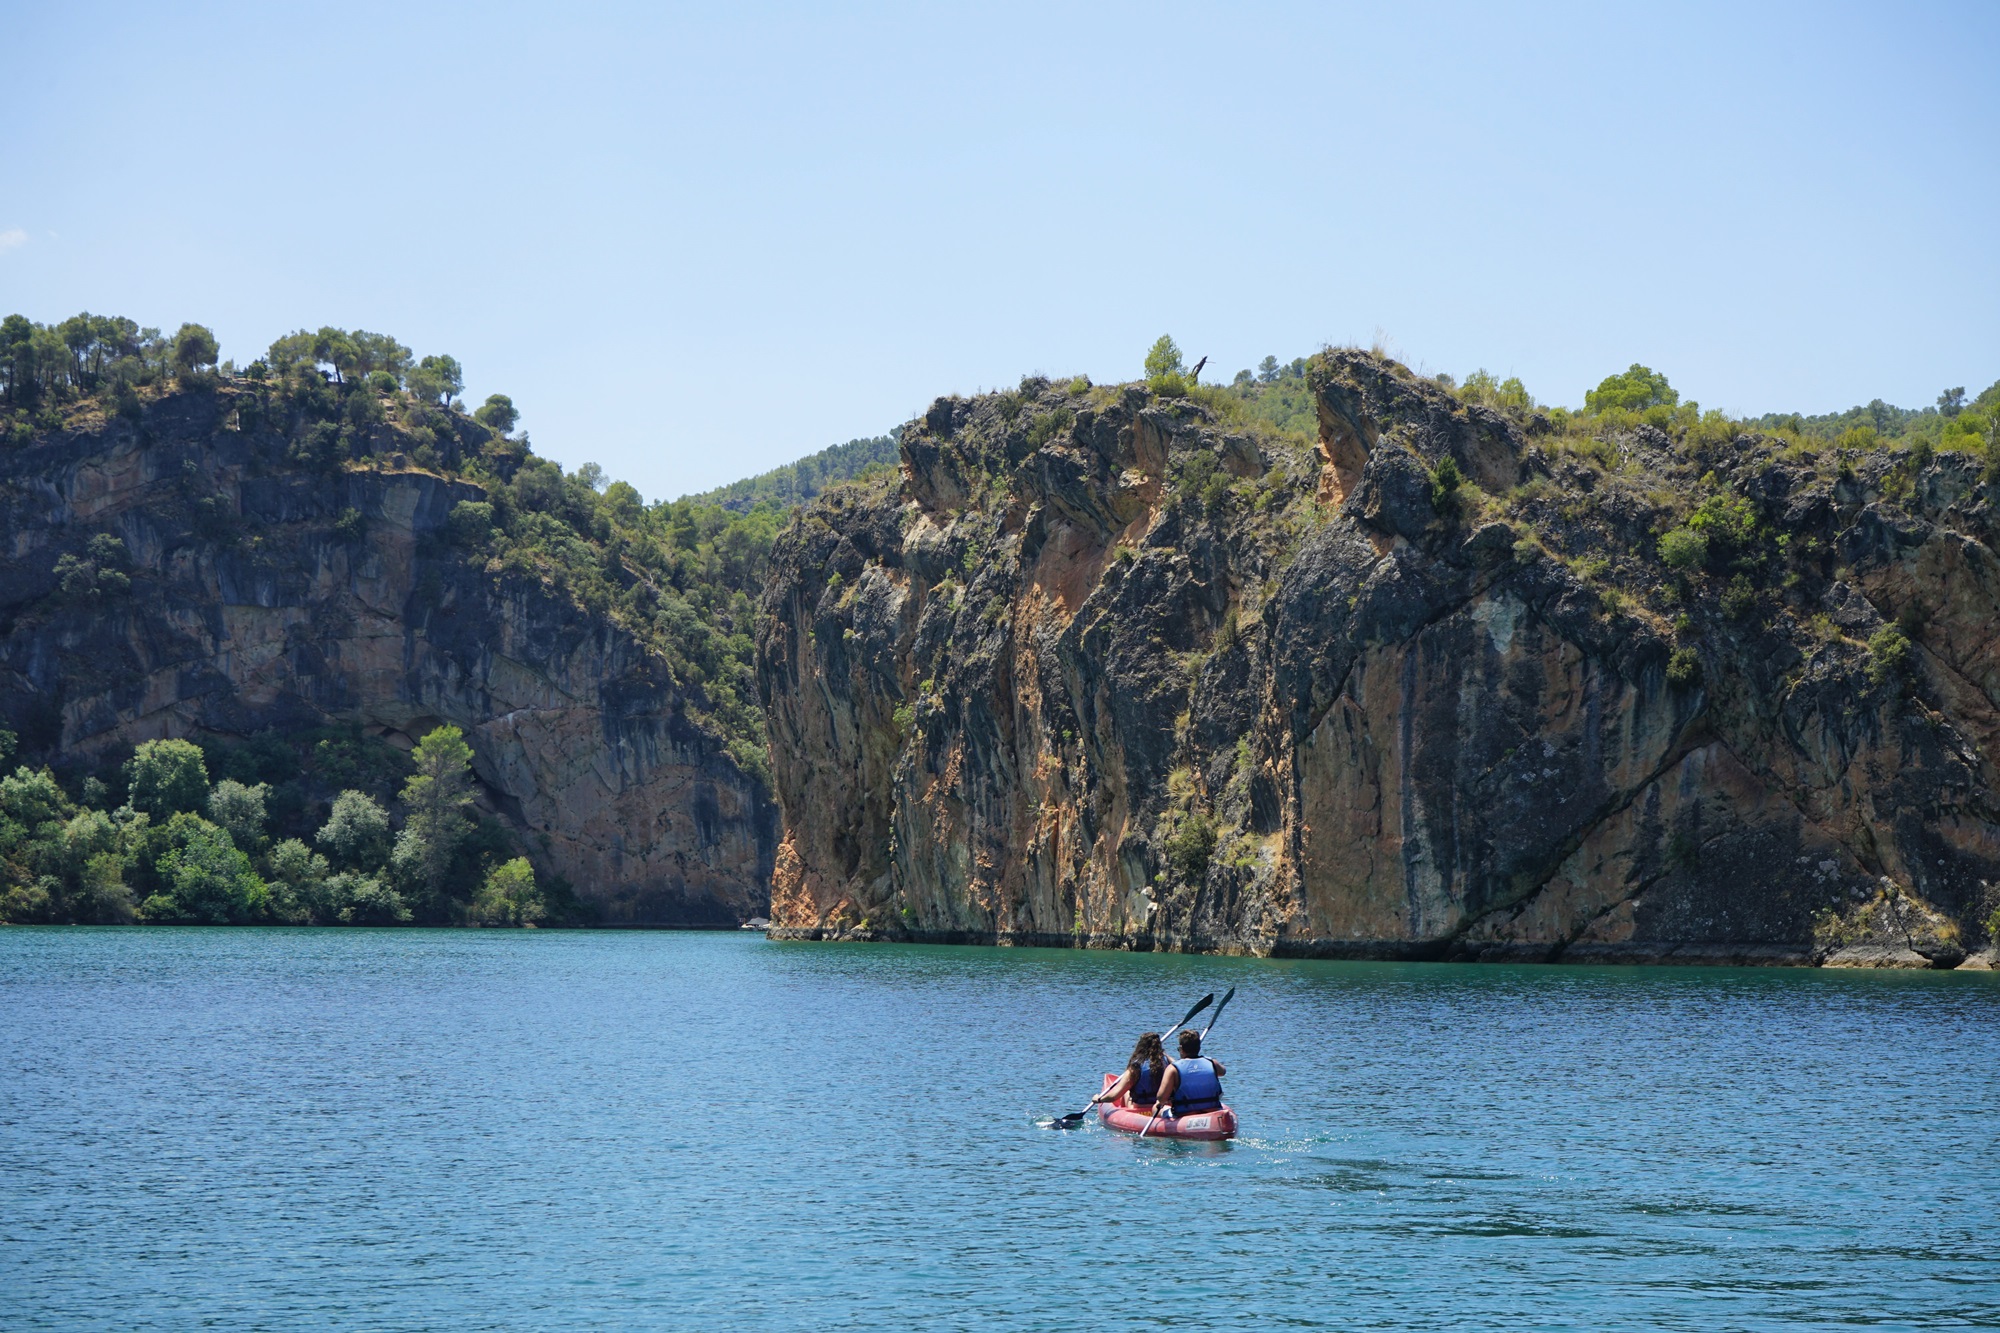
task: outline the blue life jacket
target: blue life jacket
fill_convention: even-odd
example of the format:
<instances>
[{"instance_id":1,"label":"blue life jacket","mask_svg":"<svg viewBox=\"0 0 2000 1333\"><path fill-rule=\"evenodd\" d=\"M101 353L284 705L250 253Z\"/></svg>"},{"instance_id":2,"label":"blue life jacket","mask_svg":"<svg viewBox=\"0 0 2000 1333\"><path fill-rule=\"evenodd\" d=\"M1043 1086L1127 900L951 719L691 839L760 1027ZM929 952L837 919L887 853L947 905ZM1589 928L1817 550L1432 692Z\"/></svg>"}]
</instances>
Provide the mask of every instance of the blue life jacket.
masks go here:
<instances>
[{"instance_id":1,"label":"blue life jacket","mask_svg":"<svg viewBox=\"0 0 2000 1333\"><path fill-rule=\"evenodd\" d=\"M1173 1110L1176 1115L1191 1114L1216 1110L1221 1106L1222 1089L1212 1061L1203 1057L1175 1059L1174 1066L1179 1072L1179 1082L1173 1098Z\"/></svg>"},{"instance_id":2,"label":"blue life jacket","mask_svg":"<svg viewBox=\"0 0 2000 1333\"><path fill-rule=\"evenodd\" d=\"M1154 1072L1150 1061L1142 1061L1135 1066L1134 1083L1126 1095L1134 1105L1149 1106L1155 1103L1161 1074Z\"/></svg>"}]
</instances>

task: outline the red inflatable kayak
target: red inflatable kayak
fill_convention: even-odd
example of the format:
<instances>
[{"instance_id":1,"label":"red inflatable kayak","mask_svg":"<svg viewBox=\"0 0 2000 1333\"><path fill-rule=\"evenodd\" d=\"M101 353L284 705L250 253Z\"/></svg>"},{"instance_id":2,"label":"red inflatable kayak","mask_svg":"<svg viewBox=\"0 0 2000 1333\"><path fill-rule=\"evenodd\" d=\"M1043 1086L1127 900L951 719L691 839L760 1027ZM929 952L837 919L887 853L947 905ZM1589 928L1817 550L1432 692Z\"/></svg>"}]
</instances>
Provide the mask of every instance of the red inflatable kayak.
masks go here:
<instances>
[{"instance_id":1,"label":"red inflatable kayak","mask_svg":"<svg viewBox=\"0 0 2000 1333\"><path fill-rule=\"evenodd\" d=\"M1196 1140L1219 1140L1233 1138L1237 1130L1237 1119L1232 1109L1225 1105L1212 1112L1201 1112L1179 1117L1153 1116L1152 1110L1133 1107L1122 1097L1115 1102L1099 1102L1097 1108L1100 1118L1108 1128L1135 1134L1145 1133L1148 1138L1170 1138ZM1107 1089L1117 1080L1117 1074L1105 1074L1103 1087Z\"/></svg>"}]
</instances>

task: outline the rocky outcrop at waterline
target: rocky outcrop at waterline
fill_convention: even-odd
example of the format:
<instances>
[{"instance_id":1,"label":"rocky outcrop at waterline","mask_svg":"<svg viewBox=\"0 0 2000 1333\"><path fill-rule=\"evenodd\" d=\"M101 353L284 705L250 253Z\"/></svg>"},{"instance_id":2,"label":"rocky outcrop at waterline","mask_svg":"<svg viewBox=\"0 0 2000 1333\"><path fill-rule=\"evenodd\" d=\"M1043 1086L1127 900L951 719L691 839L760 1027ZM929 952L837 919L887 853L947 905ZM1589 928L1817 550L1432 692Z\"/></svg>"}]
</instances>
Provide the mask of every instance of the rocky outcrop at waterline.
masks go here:
<instances>
[{"instance_id":1,"label":"rocky outcrop at waterline","mask_svg":"<svg viewBox=\"0 0 2000 1333\"><path fill-rule=\"evenodd\" d=\"M526 449L454 412L433 411L419 434L390 429L374 391L353 387L320 418L241 379L133 402L114 414L87 403L0 454L0 722L20 733L27 757L74 769L159 736L239 737L345 723L403 745L443 721L462 727L473 746L482 804L508 824L542 872L564 877L600 920L617 924L734 924L765 908L776 839L775 810L759 777L744 771L658 654L609 616L527 569L490 558L490 486L412 462L408 449L450 459L494 451L498 466L519 466Z\"/></svg>"},{"instance_id":2,"label":"rocky outcrop at waterline","mask_svg":"<svg viewBox=\"0 0 2000 1333\"><path fill-rule=\"evenodd\" d=\"M1318 440L1292 441L1228 416L1225 395L1178 396L1030 380L1010 394L940 401L901 435L902 476L821 498L780 537L765 602L758 663L784 829L773 893L774 930L794 936L1005 942L1356 957L1793 963L1886 956L1949 967L1981 944L2000 874L2000 583L1993 484L1973 457L1814 447L1704 422L1675 436L1633 420L1566 421L1472 405L1383 358L1331 351L1311 363Z\"/></svg>"}]
</instances>

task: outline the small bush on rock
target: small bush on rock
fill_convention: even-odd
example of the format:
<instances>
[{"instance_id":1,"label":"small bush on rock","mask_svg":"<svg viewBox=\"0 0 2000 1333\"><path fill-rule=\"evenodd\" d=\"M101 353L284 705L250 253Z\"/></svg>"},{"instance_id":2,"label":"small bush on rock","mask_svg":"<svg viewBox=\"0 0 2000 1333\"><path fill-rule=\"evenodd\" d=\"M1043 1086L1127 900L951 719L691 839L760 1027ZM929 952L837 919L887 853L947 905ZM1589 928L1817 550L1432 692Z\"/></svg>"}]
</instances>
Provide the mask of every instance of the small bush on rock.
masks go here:
<instances>
[{"instance_id":1,"label":"small bush on rock","mask_svg":"<svg viewBox=\"0 0 2000 1333\"><path fill-rule=\"evenodd\" d=\"M1891 624L1876 631L1868 641L1870 658L1866 671L1871 684L1881 685L1900 678L1908 667L1911 644L1902 630Z\"/></svg>"},{"instance_id":2,"label":"small bush on rock","mask_svg":"<svg viewBox=\"0 0 2000 1333\"><path fill-rule=\"evenodd\" d=\"M1465 479L1455 459L1448 456L1439 461L1431 473L1431 499L1434 510L1443 516L1455 516L1458 511L1460 487Z\"/></svg>"},{"instance_id":3,"label":"small bush on rock","mask_svg":"<svg viewBox=\"0 0 2000 1333\"><path fill-rule=\"evenodd\" d=\"M1659 549L1661 560L1671 568L1682 571L1692 571L1703 567L1707 561L1709 549L1708 537L1702 532L1688 527L1676 527L1660 538Z\"/></svg>"},{"instance_id":4,"label":"small bush on rock","mask_svg":"<svg viewBox=\"0 0 2000 1333\"><path fill-rule=\"evenodd\" d=\"M1722 610L1726 616L1733 620L1741 620L1750 616L1757 608L1757 592L1746 576L1739 574L1733 578L1724 590L1721 599Z\"/></svg>"},{"instance_id":5,"label":"small bush on rock","mask_svg":"<svg viewBox=\"0 0 2000 1333\"><path fill-rule=\"evenodd\" d=\"M1168 862L1181 878L1191 883L1201 883L1205 878L1218 836L1213 822L1206 813L1198 810L1190 812L1181 819L1167 839L1164 849Z\"/></svg>"}]
</instances>

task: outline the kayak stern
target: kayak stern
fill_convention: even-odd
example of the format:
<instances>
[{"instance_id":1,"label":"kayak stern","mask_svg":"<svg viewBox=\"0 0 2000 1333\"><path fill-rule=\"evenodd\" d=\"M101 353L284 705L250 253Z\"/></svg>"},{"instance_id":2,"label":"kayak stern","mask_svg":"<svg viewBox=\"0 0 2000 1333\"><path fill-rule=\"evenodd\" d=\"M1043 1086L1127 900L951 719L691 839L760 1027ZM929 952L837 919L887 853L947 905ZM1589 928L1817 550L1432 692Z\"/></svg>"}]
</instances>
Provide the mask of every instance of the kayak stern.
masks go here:
<instances>
[{"instance_id":1,"label":"kayak stern","mask_svg":"<svg viewBox=\"0 0 2000 1333\"><path fill-rule=\"evenodd\" d=\"M1121 1098L1115 1102L1101 1102L1097 1104L1098 1115L1107 1128L1152 1138L1168 1138L1207 1141L1230 1139L1237 1134L1237 1120L1234 1111L1225 1104L1212 1112L1201 1112L1179 1117L1155 1116L1150 1108L1135 1108ZM1105 1074L1103 1087L1107 1089L1117 1080L1117 1074Z\"/></svg>"}]
</instances>

